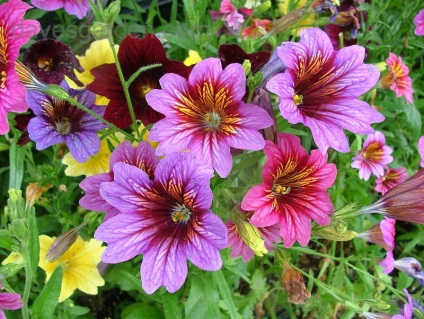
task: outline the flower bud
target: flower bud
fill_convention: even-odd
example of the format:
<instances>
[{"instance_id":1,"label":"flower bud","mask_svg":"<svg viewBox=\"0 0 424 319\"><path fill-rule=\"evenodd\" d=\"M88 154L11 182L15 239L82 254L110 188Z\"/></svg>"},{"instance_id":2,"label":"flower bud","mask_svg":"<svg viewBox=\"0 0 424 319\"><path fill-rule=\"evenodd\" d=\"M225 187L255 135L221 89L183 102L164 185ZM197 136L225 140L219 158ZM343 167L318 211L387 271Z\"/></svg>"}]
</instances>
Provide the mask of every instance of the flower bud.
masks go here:
<instances>
[{"instance_id":1,"label":"flower bud","mask_svg":"<svg viewBox=\"0 0 424 319\"><path fill-rule=\"evenodd\" d=\"M49 84L47 87L43 92L48 95L55 97L60 100L65 100L65 101L70 97L69 93L64 90L64 89L57 85Z\"/></svg>"},{"instance_id":2,"label":"flower bud","mask_svg":"<svg viewBox=\"0 0 424 319\"><path fill-rule=\"evenodd\" d=\"M342 220L335 220L328 226L317 226L312 229L312 234L321 238L333 240L338 241L348 241L353 239L357 234L356 232L348 230L346 222Z\"/></svg>"},{"instance_id":3,"label":"flower bud","mask_svg":"<svg viewBox=\"0 0 424 319\"><path fill-rule=\"evenodd\" d=\"M55 239L47 252L45 260L48 262L53 262L61 257L72 245L78 237L80 231L88 222L84 222L76 227L71 229L60 235Z\"/></svg>"},{"instance_id":4,"label":"flower bud","mask_svg":"<svg viewBox=\"0 0 424 319\"><path fill-rule=\"evenodd\" d=\"M256 227L245 221L238 222L238 227L240 236L249 248L253 251L256 256L262 256L268 252L265 246L265 242L261 235L259 231Z\"/></svg>"},{"instance_id":5,"label":"flower bud","mask_svg":"<svg viewBox=\"0 0 424 319\"><path fill-rule=\"evenodd\" d=\"M96 41L97 40L105 39L109 38L109 37L111 33L111 27L109 24L102 22L95 21L91 27L90 26L90 31Z\"/></svg>"},{"instance_id":6,"label":"flower bud","mask_svg":"<svg viewBox=\"0 0 424 319\"><path fill-rule=\"evenodd\" d=\"M246 76L248 76L251 72L251 64L250 60L245 59L242 64L242 66L244 70Z\"/></svg>"},{"instance_id":7,"label":"flower bud","mask_svg":"<svg viewBox=\"0 0 424 319\"><path fill-rule=\"evenodd\" d=\"M103 21L107 23L109 25L113 25L120 12L121 8L121 2L120 0L116 0L110 4L106 10L104 10L103 15Z\"/></svg>"}]
</instances>

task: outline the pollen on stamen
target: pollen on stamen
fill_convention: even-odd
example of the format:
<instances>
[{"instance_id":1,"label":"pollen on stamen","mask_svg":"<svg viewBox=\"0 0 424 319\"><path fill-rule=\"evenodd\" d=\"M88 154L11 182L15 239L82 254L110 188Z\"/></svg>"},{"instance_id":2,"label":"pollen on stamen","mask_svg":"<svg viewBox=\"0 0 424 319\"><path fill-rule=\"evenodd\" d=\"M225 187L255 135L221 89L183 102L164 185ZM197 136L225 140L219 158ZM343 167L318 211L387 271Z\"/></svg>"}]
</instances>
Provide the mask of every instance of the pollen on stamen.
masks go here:
<instances>
[{"instance_id":1,"label":"pollen on stamen","mask_svg":"<svg viewBox=\"0 0 424 319\"><path fill-rule=\"evenodd\" d=\"M272 186L272 191L274 195L280 194L281 195L286 195L290 193L291 189L291 187L287 186L289 187L282 186L278 184L276 184Z\"/></svg>"},{"instance_id":2,"label":"pollen on stamen","mask_svg":"<svg viewBox=\"0 0 424 319\"><path fill-rule=\"evenodd\" d=\"M186 222L190 219L192 212L183 205L178 204L175 208L171 216L172 220L176 223L180 221Z\"/></svg>"},{"instance_id":3,"label":"pollen on stamen","mask_svg":"<svg viewBox=\"0 0 424 319\"><path fill-rule=\"evenodd\" d=\"M301 95L295 94L297 95L294 95L293 99L295 104L298 105L300 105L303 101L303 96Z\"/></svg>"},{"instance_id":4,"label":"pollen on stamen","mask_svg":"<svg viewBox=\"0 0 424 319\"><path fill-rule=\"evenodd\" d=\"M1 89L5 88L6 78L6 72L4 71L3 70L0 74L0 88L3 88Z\"/></svg>"},{"instance_id":5,"label":"pollen on stamen","mask_svg":"<svg viewBox=\"0 0 424 319\"><path fill-rule=\"evenodd\" d=\"M214 130L218 129L221 123L221 116L217 113L213 111L208 113L204 116L204 124L206 129L209 130Z\"/></svg>"}]
</instances>

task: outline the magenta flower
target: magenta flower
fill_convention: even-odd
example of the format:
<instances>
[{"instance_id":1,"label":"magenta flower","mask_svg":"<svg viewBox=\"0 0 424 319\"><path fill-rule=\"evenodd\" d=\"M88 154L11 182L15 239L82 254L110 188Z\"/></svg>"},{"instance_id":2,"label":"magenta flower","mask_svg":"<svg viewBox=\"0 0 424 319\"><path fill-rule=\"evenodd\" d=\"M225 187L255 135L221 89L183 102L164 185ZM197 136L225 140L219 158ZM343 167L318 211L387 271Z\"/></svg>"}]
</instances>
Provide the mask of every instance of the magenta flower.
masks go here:
<instances>
[{"instance_id":1,"label":"magenta flower","mask_svg":"<svg viewBox=\"0 0 424 319\"><path fill-rule=\"evenodd\" d=\"M393 250L388 250L385 259L380 262L379 265L383 267L383 273L388 274L392 272L394 268L394 263L395 261L393 255Z\"/></svg>"},{"instance_id":2,"label":"magenta flower","mask_svg":"<svg viewBox=\"0 0 424 319\"><path fill-rule=\"evenodd\" d=\"M380 86L384 88L389 88L396 93L396 96L399 97L404 96L407 103L413 103L413 96L412 81L409 75L409 68L403 63L402 58L392 53L389 53L389 57L386 62L388 68L388 72L381 78L380 82Z\"/></svg>"},{"instance_id":3,"label":"magenta flower","mask_svg":"<svg viewBox=\"0 0 424 319\"><path fill-rule=\"evenodd\" d=\"M416 27L414 33L419 36L424 36L424 9L423 9L419 11L419 12L415 17L413 20L414 23Z\"/></svg>"},{"instance_id":4,"label":"magenta flower","mask_svg":"<svg viewBox=\"0 0 424 319\"><path fill-rule=\"evenodd\" d=\"M387 167L386 168L386 174L376 179L377 186L375 188L376 191L382 193L383 196L388 190L389 190L393 187L403 182L408 179L408 173L407 173L405 168L401 168L391 169Z\"/></svg>"},{"instance_id":5,"label":"magenta flower","mask_svg":"<svg viewBox=\"0 0 424 319\"><path fill-rule=\"evenodd\" d=\"M388 251L394 249L395 227L395 220L385 217L381 222L375 225L369 229L357 235L357 237L366 239L368 241L377 245L379 245Z\"/></svg>"},{"instance_id":6,"label":"magenta flower","mask_svg":"<svg viewBox=\"0 0 424 319\"><path fill-rule=\"evenodd\" d=\"M200 163L214 168L221 177L227 177L232 167L231 147L246 150L261 150L264 146L265 142L258 130L271 126L273 122L268 113L257 105L247 104L242 101L245 91L246 78L242 67L239 63L230 64L223 70L219 58L208 58L195 65L189 77L188 81L176 74L165 74L160 80L161 90L155 89L146 94L147 101L153 109L165 115L166 118L159 121L153 126L148 139L160 142L156 154L161 155L189 149L198 159Z\"/></svg>"},{"instance_id":7,"label":"magenta flower","mask_svg":"<svg viewBox=\"0 0 424 319\"><path fill-rule=\"evenodd\" d=\"M88 12L91 8L88 0L31 0L33 5L38 8L49 11L58 10L56 9L64 8L67 13L78 17L79 20L86 16Z\"/></svg>"},{"instance_id":8,"label":"magenta flower","mask_svg":"<svg viewBox=\"0 0 424 319\"><path fill-rule=\"evenodd\" d=\"M80 162L85 162L92 155L96 154L100 148L100 140L97 134L98 131L105 128L105 125L91 115L80 109L68 102L49 96L37 91L31 91L28 95L28 104L36 116L30 120L28 127L29 138L36 143L37 150L42 150L54 144L66 143L70 151L76 160ZM70 94L74 99L99 115L103 116L104 108L95 104L95 95L87 90L76 90L70 89L67 83L63 81L60 86Z\"/></svg>"},{"instance_id":9,"label":"magenta flower","mask_svg":"<svg viewBox=\"0 0 424 319\"><path fill-rule=\"evenodd\" d=\"M209 167L199 165L191 153L176 153L165 156L157 165L153 180L141 169L118 161L114 166L114 181L101 183L100 193L107 202L122 212L102 223L95 233L96 238L109 244L102 257L104 263L120 263L143 253L141 276L143 289L150 294L163 285L170 292L176 292L183 284L187 274L187 259L199 268L212 271L220 269L222 264L219 251L227 245L227 230L222 220L210 211L213 195L209 185L213 172Z\"/></svg>"},{"instance_id":10,"label":"magenta flower","mask_svg":"<svg viewBox=\"0 0 424 319\"><path fill-rule=\"evenodd\" d=\"M370 134L374 132L369 124L383 121L384 117L365 102L358 99L358 97L371 89L378 80L380 73L377 67L363 63L365 48L355 45L343 48L339 51L335 51L328 36L318 28L308 28L300 31L301 39L299 43L285 42L277 49L280 58L286 66L286 72L277 75L269 81L266 87L270 91L278 95L280 99L280 111L283 117L293 124L302 123L310 128L315 142L323 154L330 146L340 152L349 152L349 144L343 131L345 129L360 134Z\"/></svg>"},{"instance_id":11,"label":"magenta flower","mask_svg":"<svg viewBox=\"0 0 424 319\"><path fill-rule=\"evenodd\" d=\"M9 130L9 125L7 117L7 113L14 112L21 113L27 111L28 107L26 100L26 89L24 84L20 83L18 75L15 69L15 62L19 55L20 48L29 41L30 37L36 34L40 31L40 24L36 21L23 19L26 11L31 7L27 4L19 0L11 0L0 5L0 135L6 134Z\"/></svg>"},{"instance_id":12,"label":"magenta flower","mask_svg":"<svg viewBox=\"0 0 424 319\"><path fill-rule=\"evenodd\" d=\"M395 241L394 243L395 235L395 220L390 218L385 217L380 223L380 227L385 245L386 246L387 254L385 259L378 264L384 267L383 273L387 274L393 271L394 267L394 262L393 251L395 247Z\"/></svg>"},{"instance_id":13,"label":"magenta flower","mask_svg":"<svg viewBox=\"0 0 424 319\"><path fill-rule=\"evenodd\" d=\"M153 179L155 169L159 161L154 149L151 145L144 141L140 142L136 148L133 147L130 142L124 141L115 148L110 158L110 172L91 176L84 179L80 184L81 189L85 190L85 196L81 198L79 204L83 207L89 210L106 212L105 221L119 213L119 209L116 208L108 203L100 194L100 185L104 182L112 182L114 179L114 167L115 163L122 162L136 167L144 171L148 175L150 179Z\"/></svg>"},{"instance_id":14,"label":"magenta flower","mask_svg":"<svg viewBox=\"0 0 424 319\"><path fill-rule=\"evenodd\" d=\"M380 132L377 131L373 134L368 135L365 141L362 149L360 153L356 156L353 159L352 167L359 169L359 177L367 181L370 177L371 173L378 177L383 176L384 172L385 165L390 163L393 161L393 157L390 155L393 151L391 148L385 145L385 136Z\"/></svg>"},{"instance_id":15,"label":"magenta flower","mask_svg":"<svg viewBox=\"0 0 424 319\"><path fill-rule=\"evenodd\" d=\"M406 289L403 289L404 292L407 297L408 301L404 306L403 313L403 315L398 314L393 316L392 319L412 319L413 315L413 309L414 307L413 302L411 297Z\"/></svg>"},{"instance_id":16,"label":"magenta flower","mask_svg":"<svg viewBox=\"0 0 424 319\"><path fill-rule=\"evenodd\" d=\"M420 167L424 167L424 136L422 136L419 138L418 145L418 149L421 159Z\"/></svg>"},{"instance_id":17,"label":"magenta flower","mask_svg":"<svg viewBox=\"0 0 424 319\"><path fill-rule=\"evenodd\" d=\"M21 295L16 293L12 293L4 292L5 293L0 293L0 319L6 319L5 313L4 313L3 309L8 310L15 310L19 309L23 307L23 303L21 299ZM2 289L2 285L0 281L0 289Z\"/></svg>"},{"instance_id":18,"label":"magenta flower","mask_svg":"<svg viewBox=\"0 0 424 319\"><path fill-rule=\"evenodd\" d=\"M311 219L322 225L328 225L330 221L329 214L333 213L334 208L326 191L335 181L337 171L335 164L327 164L327 154L323 155L317 150L313 150L310 156L300 144L300 139L293 135L278 133L278 146L267 140L264 149L267 159L262 171L263 183L255 186L249 190L243 199L241 206L245 211L254 211L254 215L250 218L250 223L257 227L266 227L276 224L280 224L280 234L284 241L285 248L292 246L296 240L303 246L308 243L311 235Z\"/></svg>"},{"instance_id":19,"label":"magenta flower","mask_svg":"<svg viewBox=\"0 0 424 319\"><path fill-rule=\"evenodd\" d=\"M212 11L210 12L214 21L221 17L225 22L228 28L230 28L235 31L237 31L240 23L244 23L244 18L242 14L238 12L236 7L232 4L230 0L222 0L221 2L219 11ZM252 12L252 10L243 8L241 11L249 16Z\"/></svg>"}]
</instances>

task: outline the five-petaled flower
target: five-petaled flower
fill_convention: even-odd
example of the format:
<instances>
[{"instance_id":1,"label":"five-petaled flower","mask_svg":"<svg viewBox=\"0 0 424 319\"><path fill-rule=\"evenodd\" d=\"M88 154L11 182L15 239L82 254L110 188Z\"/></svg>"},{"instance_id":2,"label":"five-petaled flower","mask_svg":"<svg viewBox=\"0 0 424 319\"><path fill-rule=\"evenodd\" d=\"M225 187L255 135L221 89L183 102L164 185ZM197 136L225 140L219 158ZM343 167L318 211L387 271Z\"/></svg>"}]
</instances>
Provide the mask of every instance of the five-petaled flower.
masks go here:
<instances>
[{"instance_id":1,"label":"five-petaled flower","mask_svg":"<svg viewBox=\"0 0 424 319\"><path fill-rule=\"evenodd\" d=\"M389 88L396 93L396 96L399 97L404 96L407 103L413 103L413 96L412 81L409 75L409 68L403 63L402 58L392 53L389 53L389 57L386 62L388 68L388 72L381 78L380 82L380 86L384 88Z\"/></svg>"},{"instance_id":2,"label":"five-petaled flower","mask_svg":"<svg viewBox=\"0 0 424 319\"><path fill-rule=\"evenodd\" d=\"M359 169L359 177L366 181L370 178L371 174L373 174L378 177L384 176L384 170L385 166L393 161L393 158L390 154L394 151L385 144L385 136L380 132L377 131L373 134L368 135L365 141L362 149L358 155L353 158L353 163L350 165L354 168Z\"/></svg>"},{"instance_id":3,"label":"five-petaled flower","mask_svg":"<svg viewBox=\"0 0 424 319\"><path fill-rule=\"evenodd\" d=\"M264 149L267 159L262 171L263 183L251 188L242 200L241 208L247 211L254 211L254 215L250 218L250 223L257 227L265 227L275 224L280 224L280 234L284 241L285 248L292 246L296 240L304 246L308 243L311 235L311 219L322 225L328 225L330 221L329 214L333 213L334 207L326 190L332 185L335 180L337 172L335 165L327 163L327 154L323 155L317 150L313 150L310 156L300 144L300 139L293 135L278 133L278 144L267 141Z\"/></svg>"},{"instance_id":4,"label":"five-petaled flower","mask_svg":"<svg viewBox=\"0 0 424 319\"><path fill-rule=\"evenodd\" d=\"M302 123L310 128L315 142L320 150L325 153L329 147L341 152L349 152L349 144L343 131L345 129L360 134L370 134L374 132L369 124L383 121L384 117L365 102L358 99L358 97L371 89L378 80L380 73L377 67L363 63L365 48L354 45L335 51L328 36L318 28L309 28L300 31L301 39L299 43L285 42L277 49L280 58L286 66L286 71L277 75L268 82L267 89L279 96L280 100L279 108L283 117L293 124Z\"/></svg>"},{"instance_id":5,"label":"five-petaled flower","mask_svg":"<svg viewBox=\"0 0 424 319\"><path fill-rule=\"evenodd\" d=\"M100 139L97 134L98 131L107 127L91 115L71 104L70 102L64 101L36 91L32 91L28 93L28 104L36 116L30 120L28 126L29 138L36 143L37 150L42 150L52 145L64 142L68 147L74 158L80 162L85 162L92 155L96 154L100 148ZM63 82L59 85L75 99L89 109L101 116L104 111L103 107L95 105L95 95L87 90L76 90L70 89L66 82L62 81Z\"/></svg>"},{"instance_id":6,"label":"five-petaled flower","mask_svg":"<svg viewBox=\"0 0 424 319\"><path fill-rule=\"evenodd\" d=\"M187 260L202 269L211 271L220 269L222 264L219 251L227 245L227 230L221 219L210 211L213 195L209 185L213 172L209 167L198 164L191 153L174 153L164 157L156 167L153 181L142 169L120 162L114 165L114 181L100 184L100 193L107 202L121 212L103 223L94 234L97 239L105 241L108 245L102 257L103 261L109 263L121 263L143 253L143 260L141 266L141 277L143 289L150 294L163 285L170 292L175 292L182 286L187 275Z\"/></svg>"},{"instance_id":7,"label":"five-petaled flower","mask_svg":"<svg viewBox=\"0 0 424 319\"><path fill-rule=\"evenodd\" d=\"M244 150L261 150L264 146L264 140L258 130L271 126L273 122L268 113L257 105L247 104L242 101L245 91L246 78L242 66L236 63L228 65L223 71L220 59L210 58L200 62L194 66L188 81L176 74L166 74L160 80L162 90L151 90L146 97L148 102L153 109L164 114L166 118L156 123L151 130L149 139L160 142L156 154L161 155L189 149L198 159L200 163L213 167L221 177L228 177L232 167L231 147Z\"/></svg>"},{"instance_id":8,"label":"five-petaled flower","mask_svg":"<svg viewBox=\"0 0 424 319\"><path fill-rule=\"evenodd\" d=\"M152 34L147 34L142 40L133 35L127 36L121 43L118 54L118 58L122 71L124 77L126 81L141 68L153 64L161 64L161 66L141 73L134 80L129 87L130 96L136 119L141 120L145 126L156 122L164 116L151 108L146 101L146 94L153 89L160 88L159 80L163 74L172 72L187 78L192 68L188 67L181 62L175 61L171 61L166 57L166 53L161 43L158 38ZM87 86L90 91L110 99L105 112L104 118L118 127L123 129L132 124L132 120L131 115L115 63L101 65L92 69L91 72L95 77L94 81Z\"/></svg>"},{"instance_id":9,"label":"five-petaled flower","mask_svg":"<svg viewBox=\"0 0 424 319\"><path fill-rule=\"evenodd\" d=\"M20 0L11 0L0 5L0 135L7 133L9 129L7 114L11 112L23 112L27 111L28 107L26 100L26 90L24 85L19 82L18 74L15 70L15 62L18 57L21 46L28 42L30 37L38 33L40 29L40 24L36 21L23 19L26 11L31 7Z\"/></svg>"}]
</instances>

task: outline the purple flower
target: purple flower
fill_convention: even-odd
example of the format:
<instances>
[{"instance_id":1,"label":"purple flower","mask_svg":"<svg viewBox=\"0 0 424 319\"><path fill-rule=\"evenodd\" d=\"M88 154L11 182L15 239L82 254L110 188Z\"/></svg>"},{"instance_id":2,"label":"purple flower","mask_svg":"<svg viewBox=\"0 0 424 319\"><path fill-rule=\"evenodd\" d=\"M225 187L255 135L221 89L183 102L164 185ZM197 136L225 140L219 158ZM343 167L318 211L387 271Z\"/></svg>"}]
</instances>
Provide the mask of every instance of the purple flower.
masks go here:
<instances>
[{"instance_id":1,"label":"purple flower","mask_svg":"<svg viewBox=\"0 0 424 319\"><path fill-rule=\"evenodd\" d=\"M273 77L266 86L268 90L278 95L280 99L279 107L283 117L293 124L302 123L310 128L315 142L323 154L331 147L340 152L349 152L349 144L343 131L345 129L360 134L370 134L374 132L369 124L383 121L384 117L365 102L358 99L358 97L371 89L378 80L380 73L377 67L363 63L365 48L355 45L343 48L339 51L335 51L328 36L318 28L309 28L300 31L301 39L299 43L285 42L278 49L278 53L286 68L286 72Z\"/></svg>"},{"instance_id":2,"label":"purple flower","mask_svg":"<svg viewBox=\"0 0 424 319\"><path fill-rule=\"evenodd\" d=\"M424 167L424 136L421 136L419 139L418 144L418 148L421 159L420 167Z\"/></svg>"},{"instance_id":3,"label":"purple flower","mask_svg":"<svg viewBox=\"0 0 424 319\"><path fill-rule=\"evenodd\" d=\"M5 312L4 314L3 309L8 310L15 310L19 309L23 307L23 303L21 299L21 295L16 293L12 293L4 292L5 293L0 293L0 319L6 319ZM0 281L0 289L2 289L2 285Z\"/></svg>"},{"instance_id":4,"label":"purple flower","mask_svg":"<svg viewBox=\"0 0 424 319\"><path fill-rule=\"evenodd\" d=\"M413 20L413 24L414 23L416 28L415 29L414 33L418 36L424 36L424 9L423 9L419 11L419 12L415 17Z\"/></svg>"},{"instance_id":5,"label":"purple flower","mask_svg":"<svg viewBox=\"0 0 424 319\"><path fill-rule=\"evenodd\" d=\"M154 110L164 114L166 118L157 122L150 131L149 140L160 142L156 154L161 155L189 149L198 159L200 163L214 168L220 176L224 178L230 173L232 166L231 147L246 150L261 150L265 144L264 140L258 130L271 126L273 122L268 113L257 105L247 104L242 101L245 91L246 76L242 67L239 63L230 64L223 71L220 59L210 58L202 61L195 65L189 77L188 81L176 74L165 74L160 80L161 90L155 89L146 94L147 101Z\"/></svg>"},{"instance_id":6,"label":"purple flower","mask_svg":"<svg viewBox=\"0 0 424 319\"><path fill-rule=\"evenodd\" d=\"M28 128L29 136L36 144L37 150L42 150L52 145L62 143L66 143L70 151L76 160L80 162L85 162L92 155L96 154L100 147L100 140L96 132L106 127L106 126L89 114L68 102L60 100L36 91L32 91L28 93L28 104L36 116L29 121ZM99 106L95 105L95 95L87 90L71 90L64 80L60 86L79 102L94 112L100 115L104 114L104 108Z\"/></svg>"},{"instance_id":7,"label":"purple flower","mask_svg":"<svg viewBox=\"0 0 424 319\"><path fill-rule=\"evenodd\" d=\"M377 192L381 192L382 194L383 195L392 188L408 179L408 173L407 173L405 168L401 168L391 169L388 167L386 167L386 174L376 179L377 187L376 185L375 189Z\"/></svg>"},{"instance_id":8,"label":"purple flower","mask_svg":"<svg viewBox=\"0 0 424 319\"><path fill-rule=\"evenodd\" d=\"M418 280L419 284L423 286L424 286L424 272L421 265L419 261L414 258L410 257L404 257L394 262L394 267L399 270Z\"/></svg>"},{"instance_id":9,"label":"purple flower","mask_svg":"<svg viewBox=\"0 0 424 319\"><path fill-rule=\"evenodd\" d=\"M403 289L404 292L407 297L408 301L404 306L403 315L398 314L393 316L392 319L412 319L414 305L411 297L406 289Z\"/></svg>"},{"instance_id":10,"label":"purple flower","mask_svg":"<svg viewBox=\"0 0 424 319\"><path fill-rule=\"evenodd\" d=\"M206 270L219 270L222 264L219 251L227 245L227 230L223 222L209 210L212 203L213 195L209 185L213 172L209 167L197 164L193 155L189 153L174 153L163 158L156 167L153 180L141 169L121 162L114 164L114 181L101 183L100 193L108 203L122 212L106 221L96 230L95 237L109 244L102 257L104 263L120 263L143 253L141 276L143 289L150 294L157 290L163 284L169 292L175 292L182 286L187 275L187 259L200 268Z\"/></svg>"},{"instance_id":11,"label":"purple flower","mask_svg":"<svg viewBox=\"0 0 424 319\"><path fill-rule=\"evenodd\" d=\"M32 4L36 7L45 10L50 11L59 9L64 8L66 12L70 14L75 15L80 19L86 16L88 12L91 8L88 0L32 0Z\"/></svg>"},{"instance_id":12,"label":"purple flower","mask_svg":"<svg viewBox=\"0 0 424 319\"><path fill-rule=\"evenodd\" d=\"M360 153L356 156L353 159L352 167L359 169L359 177L367 181L370 177L371 173L378 177L384 176L384 171L385 165L390 163L393 161L393 157L390 155L393 151L391 148L385 145L385 136L380 132L377 131L373 134L368 135L365 141L362 149Z\"/></svg>"},{"instance_id":13,"label":"purple flower","mask_svg":"<svg viewBox=\"0 0 424 319\"><path fill-rule=\"evenodd\" d=\"M159 161L154 149L148 142L141 141L135 149L129 141L125 141L117 146L111 155L110 160L110 172L96 175L85 178L80 184L81 189L85 190L85 196L80 199L80 205L87 209L95 211L102 211L106 212L105 221L119 213L118 209L108 203L100 194L100 185L104 182L112 182L114 179L114 167L115 163L122 162L136 167L146 172L150 179L153 179L155 169Z\"/></svg>"}]
</instances>

